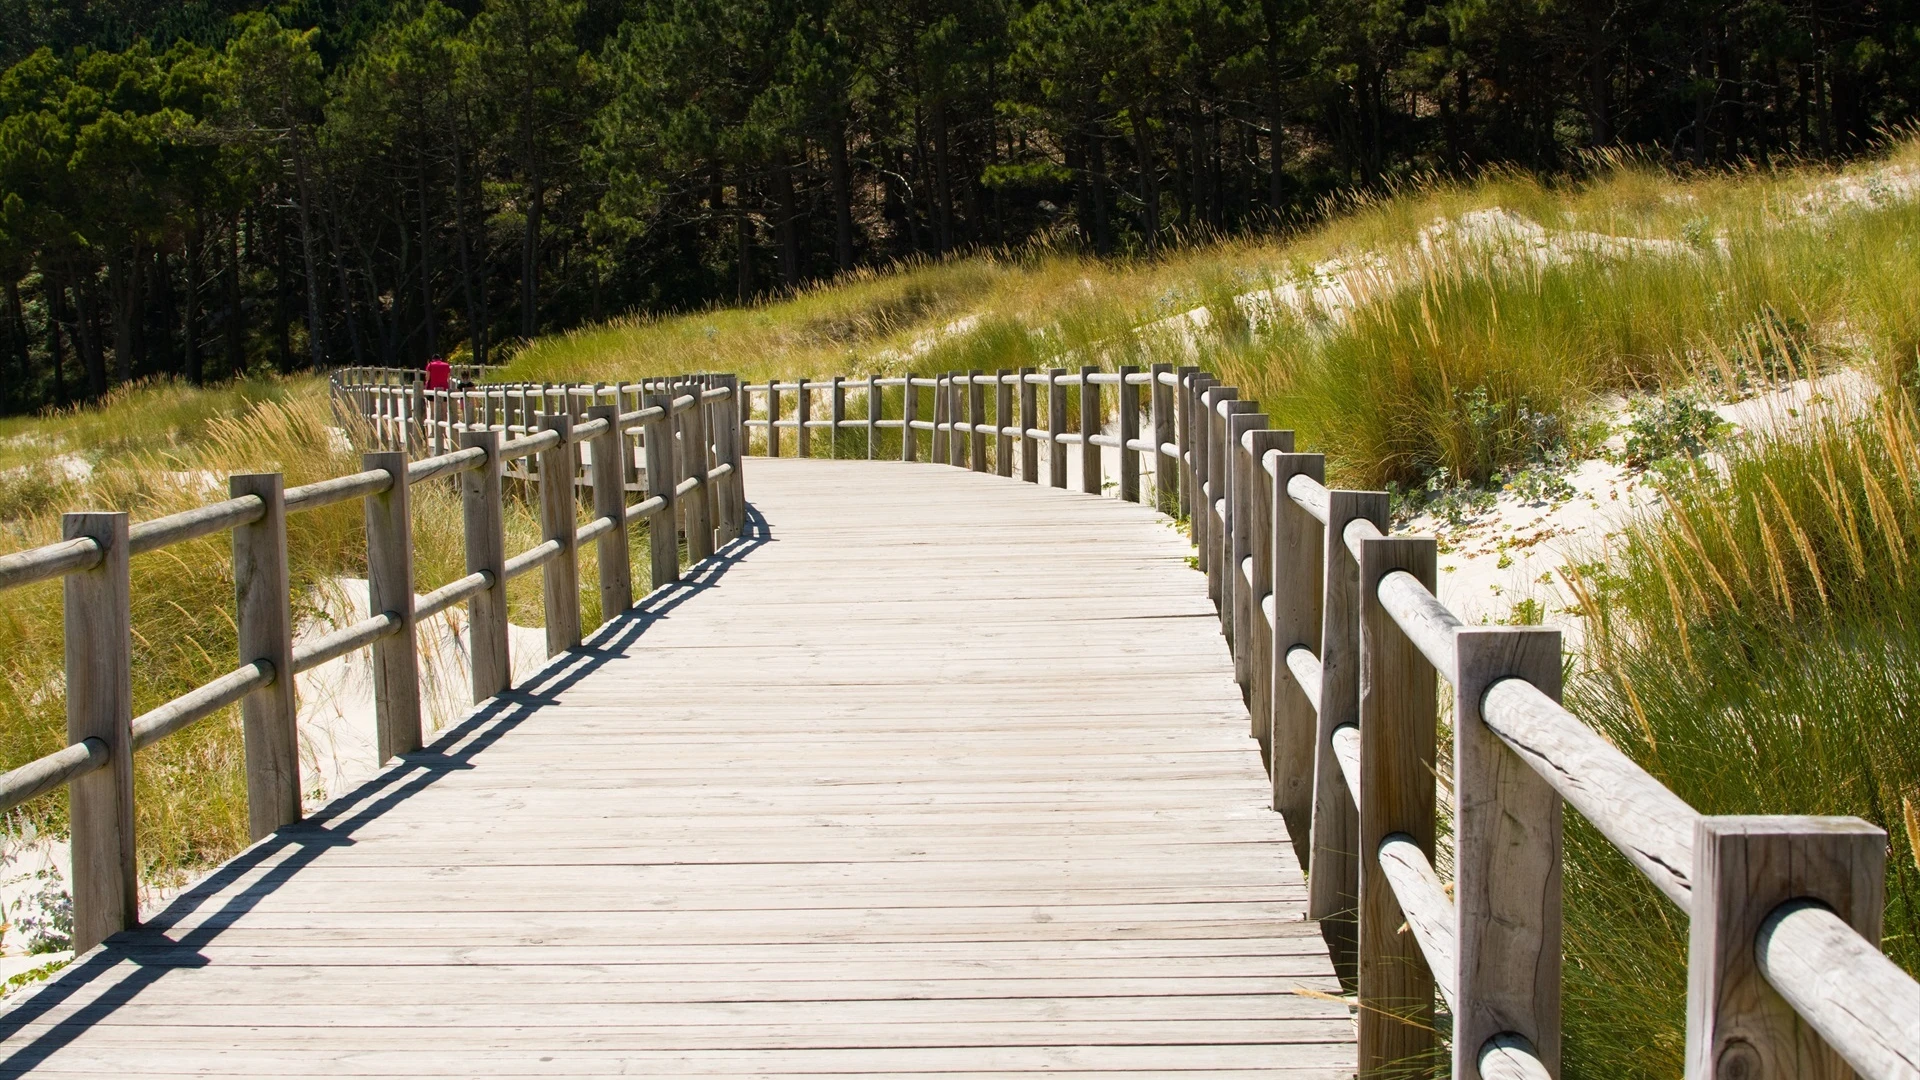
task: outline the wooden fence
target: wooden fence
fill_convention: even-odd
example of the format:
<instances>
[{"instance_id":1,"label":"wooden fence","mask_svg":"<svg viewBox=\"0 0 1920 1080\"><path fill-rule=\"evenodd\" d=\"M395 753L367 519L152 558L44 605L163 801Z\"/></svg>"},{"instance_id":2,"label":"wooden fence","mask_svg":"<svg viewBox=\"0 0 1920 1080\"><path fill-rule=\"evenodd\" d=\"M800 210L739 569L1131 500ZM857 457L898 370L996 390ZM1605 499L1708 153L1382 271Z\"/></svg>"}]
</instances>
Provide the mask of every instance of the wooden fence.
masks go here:
<instances>
[{"instance_id":1,"label":"wooden fence","mask_svg":"<svg viewBox=\"0 0 1920 1080\"><path fill-rule=\"evenodd\" d=\"M1387 493L1327 489L1322 455L1296 452L1292 432L1271 429L1257 405L1193 367L1149 369L1034 371L801 380L743 386L743 422L775 457L788 431L806 457L813 432L865 431L866 456L877 456L881 430L900 431L900 459L917 460L923 431L931 461L1013 476L1038 484L1043 444L1050 487L1067 487L1070 445L1118 451L1117 497L1140 501L1142 473L1151 469L1162 508L1188 519L1270 774L1274 809L1284 814L1309 877L1310 909L1335 943L1336 961L1357 991L1361 1076L1417 1075L1437 1051L1435 991L1452 1015L1451 1075L1460 1080L1558 1077L1560 1070L1562 810L1571 804L1691 920L1686 1068L1689 1078L1920 1079L1920 986L1879 951L1886 834L1859 818L1702 816L1561 706L1561 635L1546 628L1467 626L1435 598L1435 539L1389 535ZM1435 871L1438 679L1450 684L1453 701L1452 883ZM1102 454L1082 452L1078 490L1103 491ZM864 417L846 417L847 391L864 397ZM824 395L827 415L816 420L814 397Z\"/></svg>"},{"instance_id":2,"label":"wooden fence","mask_svg":"<svg viewBox=\"0 0 1920 1080\"><path fill-rule=\"evenodd\" d=\"M650 382L627 409L615 403L521 413L512 425L467 418L442 434L458 447L418 458L403 446L364 453L360 473L289 488L278 473L234 475L226 501L132 525L125 513L67 513L61 542L0 557L0 591L59 576L64 582L68 747L0 775L0 810L69 784L75 951L82 952L138 920L132 753L238 701L244 728L250 831L257 840L302 815L293 675L365 647L371 649L380 761L423 745L415 624L463 602L469 607L472 698L479 702L510 688L506 582L541 569L548 656L576 646L581 639L577 551L585 543L597 544L601 610L610 617L634 603L627 523L649 520L651 580L656 587L679 579L679 534L697 561L740 533L745 517L736 389L728 376ZM131 715L131 558L219 531L231 532L240 663L233 671L137 717ZM364 503L369 583L368 618L295 648L287 548L286 516L357 498ZM458 482L463 498L467 575L416 596L409 491L421 484ZM533 460L535 478L566 476L570 482L539 484L542 543L512 556L505 549L503 481L509 461ZM646 463L647 497L629 505L622 471L636 436ZM584 455L592 477L592 516L580 522L573 478ZM357 388L334 381L336 401L355 400Z\"/></svg>"},{"instance_id":3,"label":"wooden fence","mask_svg":"<svg viewBox=\"0 0 1920 1080\"><path fill-rule=\"evenodd\" d=\"M400 386L424 386L426 377L425 368L375 366L351 366L333 370L332 378L337 384L358 386L377 385ZM501 370L498 366L470 364L450 365L450 378L457 381L476 384L485 381L491 374Z\"/></svg>"}]
</instances>

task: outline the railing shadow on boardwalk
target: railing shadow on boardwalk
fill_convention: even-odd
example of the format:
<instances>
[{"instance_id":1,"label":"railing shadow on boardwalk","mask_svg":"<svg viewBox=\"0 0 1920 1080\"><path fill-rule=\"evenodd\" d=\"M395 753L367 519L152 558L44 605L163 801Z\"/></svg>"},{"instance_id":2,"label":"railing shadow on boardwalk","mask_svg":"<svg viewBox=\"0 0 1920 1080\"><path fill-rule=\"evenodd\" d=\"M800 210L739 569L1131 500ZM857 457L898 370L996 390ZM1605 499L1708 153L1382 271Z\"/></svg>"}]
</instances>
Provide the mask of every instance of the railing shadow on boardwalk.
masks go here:
<instances>
[{"instance_id":1,"label":"railing shadow on boardwalk","mask_svg":"<svg viewBox=\"0 0 1920 1080\"><path fill-rule=\"evenodd\" d=\"M10 1038L111 974L120 979L74 1016L0 1060L0 1074L38 1066L99 1020L130 1003L172 968L204 967L210 962L199 951L330 848L353 845L352 833L452 773L475 768L472 760L566 690L640 643L646 633L677 609L713 589L735 565L772 539L772 528L758 508L749 504L741 536L686 572L679 582L657 589L605 625L578 648L550 660L522 685L476 706L462 721L444 730L429 746L398 760L356 788L332 800L307 820L282 828L218 868L138 929L119 933L0 1016L0 1039ZM177 937L167 932L217 896L223 899L220 910ZM233 893L230 888L265 867L258 880Z\"/></svg>"}]
</instances>

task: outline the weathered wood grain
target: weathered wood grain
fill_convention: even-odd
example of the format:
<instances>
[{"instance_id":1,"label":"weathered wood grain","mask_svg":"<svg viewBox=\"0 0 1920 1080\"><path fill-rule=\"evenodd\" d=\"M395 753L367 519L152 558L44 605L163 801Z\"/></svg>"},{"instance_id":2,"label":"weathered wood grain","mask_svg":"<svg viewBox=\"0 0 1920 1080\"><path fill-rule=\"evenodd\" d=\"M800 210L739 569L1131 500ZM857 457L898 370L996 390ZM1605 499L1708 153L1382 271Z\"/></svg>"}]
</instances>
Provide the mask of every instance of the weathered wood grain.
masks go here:
<instances>
[{"instance_id":1,"label":"weathered wood grain","mask_svg":"<svg viewBox=\"0 0 1920 1080\"><path fill-rule=\"evenodd\" d=\"M1850 1080L1854 1071L1762 976L1755 954L1758 932L1776 908L1793 900L1815 900L1833 911L1870 943L1879 943L1883 918L1886 832L1858 818L1797 816L1702 817L1695 827L1693 893L1688 972L1687 1075L1702 1080Z\"/></svg>"},{"instance_id":2,"label":"weathered wood grain","mask_svg":"<svg viewBox=\"0 0 1920 1080\"><path fill-rule=\"evenodd\" d=\"M106 744L108 766L74 778L68 791L72 861L73 941L78 953L138 921L138 889L133 804L129 525L126 513L67 513L62 518L63 540L92 539L103 553L96 566L66 574L63 584L67 736L71 745L95 738Z\"/></svg>"},{"instance_id":3,"label":"weathered wood grain","mask_svg":"<svg viewBox=\"0 0 1920 1080\"><path fill-rule=\"evenodd\" d=\"M301 816L301 791L292 652L292 624L283 477L277 473L233 475L230 479L230 495L260 498L266 512L256 521L233 528L232 541L239 661L244 664L264 659L274 667L274 682L247 695L240 701L245 743L250 838L257 840Z\"/></svg>"},{"instance_id":4,"label":"weathered wood grain","mask_svg":"<svg viewBox=\"0 0 1920 1080\"><path fill-rule=\"evenodd\" d=\"M1480 712L1486 689L1503 678L1523 678L1557 701L1562 689L1561 633L1549 629L1470 627L1451 634L1454 659L1454 793L1455 900L1458 913L1455 1025L1452 1074L1462 1080L1480 1080L1481 1049L1494 1037L1510 1033L1524 1037L1549 1075L1559 1075L1561 1023L1562 804L1552 787L1488 728Z\"/></svg>"},{"instance_id":5,"label":"weathered wood grain","mask_svg":"<svg viewBox=\"0 0 1920 1080\"><path fill-rule=\"evenodd\" d=\"M399 631L373 642L373 666L378 755L380 761L418 749L423 741L419 675L415 628L415 599L410 496L407 475L407 454L403 451L385 451L363 455L363 470L384 470L393 477L388 489L364 497L368 574L369 616L392 615L398 619ZM571 505L571 483L567 483L565 496ZM543 478L542 491L552 487Z\"/></svg>"}]
</instances>

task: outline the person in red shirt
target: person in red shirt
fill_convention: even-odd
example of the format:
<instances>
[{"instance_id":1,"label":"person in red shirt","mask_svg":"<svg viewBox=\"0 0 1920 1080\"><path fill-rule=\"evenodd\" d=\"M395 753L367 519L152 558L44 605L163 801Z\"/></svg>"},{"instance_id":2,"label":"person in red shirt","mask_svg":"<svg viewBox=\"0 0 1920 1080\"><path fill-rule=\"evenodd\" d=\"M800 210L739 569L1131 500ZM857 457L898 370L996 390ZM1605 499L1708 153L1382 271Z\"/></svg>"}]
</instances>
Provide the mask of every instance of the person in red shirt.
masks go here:
<instances>
[{"instance_id":1,"label":"person in red shirt","mask_svg":"<svg viewBox=\"0 0 1920 1080\"><path fill-rule=\"evenodd\" d=\"M429 361L426 366L427 381L425 388L435 390L445 390L450 388L450 365L444 358L436 356Z\"/></svg>"}]
</instances>

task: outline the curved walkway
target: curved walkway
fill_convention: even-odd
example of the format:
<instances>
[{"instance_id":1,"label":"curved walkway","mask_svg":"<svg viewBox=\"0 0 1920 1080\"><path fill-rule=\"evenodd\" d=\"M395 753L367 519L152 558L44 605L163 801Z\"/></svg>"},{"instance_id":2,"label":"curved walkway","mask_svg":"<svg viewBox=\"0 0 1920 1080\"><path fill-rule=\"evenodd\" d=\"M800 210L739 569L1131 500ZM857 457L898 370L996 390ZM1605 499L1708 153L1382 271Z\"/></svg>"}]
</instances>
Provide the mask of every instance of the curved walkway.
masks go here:
<instances>
[{"instance_id":1,"label":"curved walkway","mask_svg":"<svg viewBox=\"0 0 1920 1080\"><path fill-rule=\"evenodd\" d=\"M1267 788L1215 615L1180 537L1142 507L923 464L749 461L750 537L406 761L237 858L136 933L121 935L0 1017L0 1073L297 1076L802 1075L1351 1076L1354 1029L1337 990L1280 817L1266 810Z\"/></svg>"}]
</instances>

